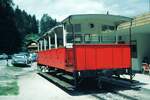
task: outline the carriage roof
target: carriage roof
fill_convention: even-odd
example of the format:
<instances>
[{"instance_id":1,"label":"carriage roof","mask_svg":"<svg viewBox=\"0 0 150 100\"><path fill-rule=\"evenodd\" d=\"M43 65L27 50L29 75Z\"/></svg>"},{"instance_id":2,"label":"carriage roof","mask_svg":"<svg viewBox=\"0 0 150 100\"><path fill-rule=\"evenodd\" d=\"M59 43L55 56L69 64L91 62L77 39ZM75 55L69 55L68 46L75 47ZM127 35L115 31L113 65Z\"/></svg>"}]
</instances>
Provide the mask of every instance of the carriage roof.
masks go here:
<instances>
[{"instance_id":1,"label":"carriage roof","mask_svg":"<svg viewBox=\"0 0 150 100\"><path fill-rule=\"evenodd\" d=\"M127 22L132 20L132 18L122 16L118 15L102 14L80 14L76 15L71 15L69 16L60 23L65 24L63 23L68 24L70 24L71 21L72 24L81 23L86 23L84 22L89 23L87 22L91 23L90 22L94 23L92 22L97 23L102 23L107 21L109 23L116 25L118 25L124 22ZM51 29L44 34L39 40L45 37L50 34L53 34L54 32L58 34L58 39L60 36L60 38L62 37L63 25L59 25L57 26L56 26Z\"/></svg>"},{"instance_id":2,"label":"carriage roof","mask_svg":"<svg viewBox=\"0 0 150 100\"><path fill-rule=\"evenodd\" d=\"M132 18L122 16L118 15L103 14L80 14L76 15L71 15L62 21L62 23L68 23L69 25L69 21L70 19L71 23L74 23L72 24L77 23L92 22L99 23L106 22L106 21L110 23L118 25L119 24L123 23L124 22L131 21Z\"/></svg>"}]
</instances>

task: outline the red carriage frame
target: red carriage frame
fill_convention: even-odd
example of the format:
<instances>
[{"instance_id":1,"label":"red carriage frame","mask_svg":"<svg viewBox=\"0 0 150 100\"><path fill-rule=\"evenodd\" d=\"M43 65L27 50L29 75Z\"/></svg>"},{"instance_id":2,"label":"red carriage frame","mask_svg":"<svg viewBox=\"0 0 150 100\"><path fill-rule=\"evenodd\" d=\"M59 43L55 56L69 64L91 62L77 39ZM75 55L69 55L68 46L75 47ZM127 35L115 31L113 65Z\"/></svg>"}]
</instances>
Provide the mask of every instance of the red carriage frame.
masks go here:
<instances>
[{"instance_id":1,"label":"red carriage frame","mask_svg":"<svg viewBox=\"0 0 150 100\"><path fill-rule=\"evenodd\" d=\"M62 25L57 26L52 29L39 39L38 52L38 59L37 61L38 65L46 66L46 68L51 69L49 68L54 68L66 71L72 73L74 77L75 81L75 85L78 84L78 80L81 78L85 78L98 77L101 75L105 76L106 75L111 73L111 76L114 75L129 74L131 79L132 79L131 56L131 27L130 25L129 32L129 43L127 44L118 44L118 40L113 44L76 44L75 37L76 39L76 34L75 34L73 25L71 22L71 17L73 16L69 16L69 23L72 27L73 43L69 48L67 47L66 36L67 35L64 31L65 23ZM62 36L63 40L63 47L58 48L58 40L59 36L57 36L56 32L58 28L64 33L60 35L60 39ZM54 47L56 48L50 48L52 47L51 40L52 42L50 35L53 35ZM48 40L48 42L45 41L46 37ZM48 44L48 51L46 44ZM131 22L131 26L132 25L132 21L130 18ZM44 41L40 41L44 39ZM43 46L41 45L44 44Z\"/></svg>"}]
</instances>

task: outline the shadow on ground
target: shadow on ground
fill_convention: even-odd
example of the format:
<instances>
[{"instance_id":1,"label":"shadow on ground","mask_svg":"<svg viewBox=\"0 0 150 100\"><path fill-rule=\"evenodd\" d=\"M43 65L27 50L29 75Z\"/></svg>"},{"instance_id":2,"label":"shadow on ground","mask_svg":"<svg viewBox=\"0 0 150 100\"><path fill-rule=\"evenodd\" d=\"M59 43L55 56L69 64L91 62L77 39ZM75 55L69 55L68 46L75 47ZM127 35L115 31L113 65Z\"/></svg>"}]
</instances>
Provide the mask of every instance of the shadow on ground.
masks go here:
<instances>
[{"instance_id":1,"label":"shadow on ground","mask_svg":"<svg viewBox=\"0 0 150 100\"><path fill-rule=\"evenodd\" d=\"M146 85L137 81L134 81L130 82L125 80L121 80L126 82L120 84L120 83L109 81L110 82L102 81L102 87L100 90L97 86L97 82L94 80L93 79L89 80L84 80L80 85L78 89L74 89L73 84L73 80L71 78L69 79L66 78L64 73L56 73L58 74L51 72L53 73L44 73L44 74L40 72L38 74L54 84L67 93L72 96L90 95L94 96L96 98L104 100L106 99L102 98L96 94L103 94L112 93L116 95L118 95L124 98L132 100L137 100L137 99L131 96L126 95L118 92L119 91L131 90L136 91L140 91L141 89L140 85Z\"/></svg>"},{"instance_id":2,"label":"shadow on ground","mask_svg":"<svg viewBox=\"0 0 150 100\"><path fill-rule=\"evenodd\" d=\"M18 67L25 68L32 67L30 65L22 64L13 64L14 67Z\"/></svg>"}]
</instances>

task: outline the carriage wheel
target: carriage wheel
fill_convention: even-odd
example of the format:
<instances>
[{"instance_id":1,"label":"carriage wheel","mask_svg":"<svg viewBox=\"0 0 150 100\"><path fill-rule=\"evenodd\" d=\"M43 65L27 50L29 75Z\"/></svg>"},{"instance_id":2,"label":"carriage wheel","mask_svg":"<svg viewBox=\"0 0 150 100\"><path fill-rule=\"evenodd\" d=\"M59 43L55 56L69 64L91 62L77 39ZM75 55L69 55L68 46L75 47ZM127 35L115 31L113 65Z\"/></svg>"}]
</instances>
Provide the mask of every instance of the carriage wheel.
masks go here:
<instances>
[{"instance_id":1,"label":"carriage wheel","mask_svg":"<svg viewBox=\"0 0 150 100\"><path fill-rule=\"evenodd\" d=\"M130 77L130 81L132 82L133 82L132 79L133 81L133 77L136 75L132 72L132 69L128 69Z\"/></svg>"},{"instance_id":2,"label":"carriage wheel","mask_svg":"<svg viewBox=\"0 0 150 100\"><path fill-rule=\"evenodd\" d=\"M74 82L75 89L78 89L79 85L79 79L78 72L73 72Z\"/></svg>"},{"instance_id":3,"label":"carriage wheel","mask_svg":"<svg viewBox=\"0 0 150 100\"><path fill-rule=\"evenodd\" d=\"M102 83L100 78L98 78L97 81L97 85L98 89L102 89Z\"/></svg>"},{"instance_id":4,"label":"carriage wheel","mask_svg":"<svg viewBox=\"0 0 150 100\"><path fill-rule=\"evenodd\" d=\"M37 64L37 69L38 71L42 71L42 66L39 64Z\"/></svg>"}]
</instances>

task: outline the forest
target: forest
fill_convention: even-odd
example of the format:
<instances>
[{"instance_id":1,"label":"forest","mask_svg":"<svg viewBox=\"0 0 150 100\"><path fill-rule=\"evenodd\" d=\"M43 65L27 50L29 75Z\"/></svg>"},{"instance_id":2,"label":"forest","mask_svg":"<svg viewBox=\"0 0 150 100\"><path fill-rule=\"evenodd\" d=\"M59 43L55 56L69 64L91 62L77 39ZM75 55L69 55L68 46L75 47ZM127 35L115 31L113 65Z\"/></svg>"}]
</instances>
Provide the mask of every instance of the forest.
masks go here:
<instances>
[{"instance_id":1,"label":"forest","mask_svg":"<svg viewBox=\"0 0 150 100\"><path fill-rule=\"evenodd\" d=\"M29 40L27 37L30 37L31 41L37 39L47 31L58 24L60 24L56 21L57 20L52 18L47 14L43 14L43 16L41 19L37 19L35 15L28 14L25 10L20 9L18 6L13 3L13 0L0 0L0 53L4 53L11 54L17 52L23 51L27 51L27 50L26 46ZM35 36L36 38L33 37Z\"/></svg>"}]
</instances>

